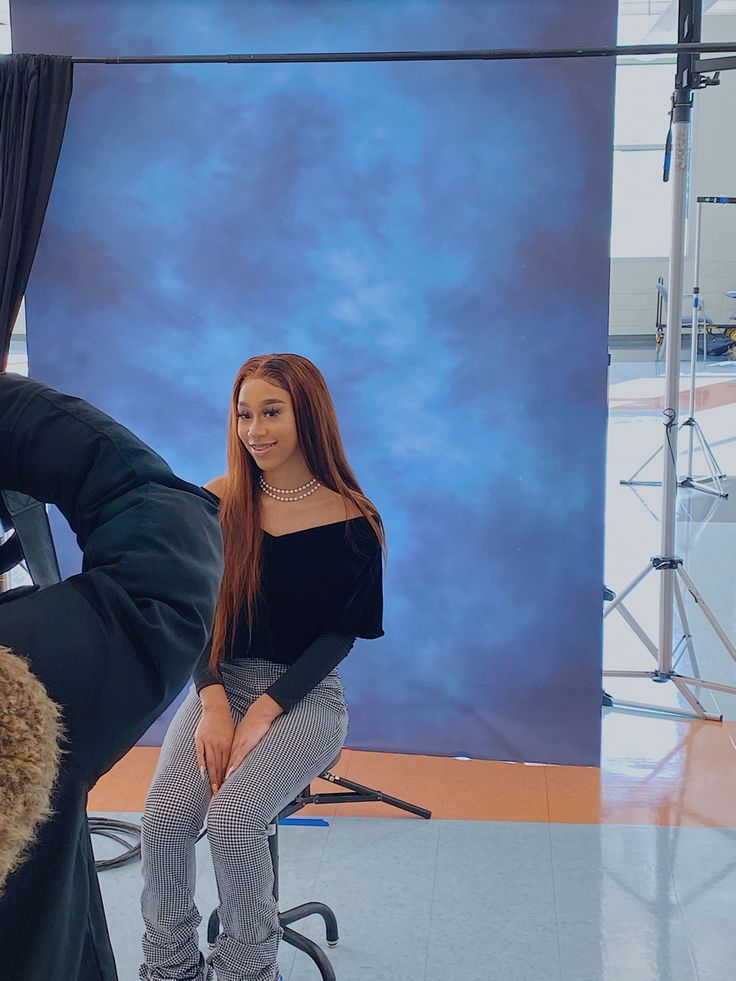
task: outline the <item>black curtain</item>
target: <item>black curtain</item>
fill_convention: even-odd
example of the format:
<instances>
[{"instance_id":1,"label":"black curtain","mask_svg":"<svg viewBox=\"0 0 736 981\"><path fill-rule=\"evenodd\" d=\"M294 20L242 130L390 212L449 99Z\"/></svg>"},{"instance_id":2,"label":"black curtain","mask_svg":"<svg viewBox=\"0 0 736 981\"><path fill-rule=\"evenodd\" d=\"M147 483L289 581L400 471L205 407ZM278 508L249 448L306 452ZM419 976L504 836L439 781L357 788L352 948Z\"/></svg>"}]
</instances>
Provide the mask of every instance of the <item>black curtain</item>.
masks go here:
<instances>
[{"instance_id":1,"label":"black curtain","mask_svg":"<svg viewBox=\"0 0 736 981\"><path fill-rule=\"evenodd\" d=\"M73 67L70 57L30 54L19 54L0 57L0 372L6 370L12 330L27 284L37 247L62 143L72 89Z\"/></svg>"}]
</instances>

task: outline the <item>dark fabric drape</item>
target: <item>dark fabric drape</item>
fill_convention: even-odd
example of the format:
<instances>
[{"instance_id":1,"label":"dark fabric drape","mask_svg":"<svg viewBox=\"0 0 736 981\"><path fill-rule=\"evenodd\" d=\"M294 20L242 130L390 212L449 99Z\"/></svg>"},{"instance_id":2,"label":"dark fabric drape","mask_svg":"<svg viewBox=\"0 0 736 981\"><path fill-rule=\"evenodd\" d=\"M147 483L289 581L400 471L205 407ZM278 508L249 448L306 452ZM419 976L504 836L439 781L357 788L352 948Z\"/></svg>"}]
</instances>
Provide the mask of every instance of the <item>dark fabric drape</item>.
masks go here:
<instances>
[{"instance_id":1,"label":"dark fabric drape","mask_svg":"<svg viewBox=\"0 0 736 981\"><path fill-rule=\"evenodd\" d=\"M62 143L72 89L73 67L70 57L28 54L0 57L0 371L6 370L11 334L27 284L38 243Z\"/></svg>"}]
</instances>

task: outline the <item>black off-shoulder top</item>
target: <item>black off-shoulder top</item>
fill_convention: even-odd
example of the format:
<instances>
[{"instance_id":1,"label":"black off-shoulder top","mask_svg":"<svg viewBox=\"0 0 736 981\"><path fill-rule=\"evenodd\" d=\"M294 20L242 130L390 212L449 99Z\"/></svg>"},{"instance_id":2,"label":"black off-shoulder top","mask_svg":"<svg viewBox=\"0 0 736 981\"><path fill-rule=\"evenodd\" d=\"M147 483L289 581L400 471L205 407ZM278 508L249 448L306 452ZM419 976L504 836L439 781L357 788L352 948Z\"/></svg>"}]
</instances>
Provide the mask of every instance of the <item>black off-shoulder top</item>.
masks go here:
<instances>
[{"instance_id":1,"label":"black off-shoulder top","mask_svg":"<svg viewBox=\"0 0 736 981\"><path fill-rule=\"evenodd\" d=\"M269 694L287 710L319 683L348 653L357 637L371 639L383 636L382 554L379 542L368 520L362 516L276 536L264 532L262 555L262 585L249 640L248 623L243 610L225 651L224 660L257 658L289 666L287 670L269 690ZM193 674L197 690L222 681L208 668L209 646L203 654Z\"/></svg>"}]
</instances>

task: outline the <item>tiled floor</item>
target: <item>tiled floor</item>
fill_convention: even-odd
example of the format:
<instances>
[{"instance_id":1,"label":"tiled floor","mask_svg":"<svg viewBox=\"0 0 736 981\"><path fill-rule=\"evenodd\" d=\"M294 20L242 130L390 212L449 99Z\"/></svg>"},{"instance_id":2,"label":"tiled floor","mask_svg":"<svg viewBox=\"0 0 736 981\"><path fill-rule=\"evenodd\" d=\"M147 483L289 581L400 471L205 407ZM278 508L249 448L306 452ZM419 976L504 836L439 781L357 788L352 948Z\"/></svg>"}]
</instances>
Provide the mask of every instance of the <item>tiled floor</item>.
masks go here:
<instances>
[{"instance_id":1,"label":"tiled floor","mask_svg":"<svg viewBox=\"0 0 736 981\"><path fill-rule=\"evenodd\" d=\"M284 909L313 898L328 902L337 913L342 944L330 953L339 981L400 981L406 977L426 981L666 981L713 981L732 978L736 944L731 923L736 893L736 833L728 829L477 821L368 819L342 816L330 819L329 827L284 827L281 833L282 896ZM121 981L136 979L141 929L137 909L141 867L137 864L102 873L101 879ZM206 841L198 846L197 904L205 920L218 901ZM283 945L280 966L286 981L319 981L315 968L303 954ZM321 942L319 923L304 921L304 932Z\"/></svg>"},{"instance_id":2,"label":"tiled floor","mask_svg":"<svg viewBox=\"0 0 736 981\"><path fill-rule=\"evenodd\" d=\"M334 906L341 925L342 944L331 954L340 981L673 981L719 981L736 977L736 933L731 925L736 901L736 696L700 694L709 711L724 713L724 724L683 720L645 712L605 710L601 770L344 752L337 773L433 809L431 822L411 817L382 804L312 808L304 814L328 819L328 825L284 827L281 838L283 906L318 897ZM606 584L617 592L660 551L660 490L620 486L661 441L662 369L613 351L609 437ZM679 497L677 551L729 637L736 638L736 598L733 557L736 553L736 498L718 501L684 490ZM698 376L698 418L725 472L736 475L736 363L709 364ZM100 875L122 981L138 977L140 865L132 864ZM90 802L91 812L123 812L137 822L157 755L156 749L136 749L96 786ZM684 655L679 669L736 686L736 665L687 596L697 664ZM653 660L619 616L607 621L605 659L608 668L651 669ZM616 696L666 706L683 705L673 686L607 678L606 689ZM657 638L657 580L654 572L627 604L642 626ZM200 843L197 900L205 917L217 901L206 841ZM317 972L304 955L284 946L280 965L286 981L318 981ZM107 855L116 845L96 838L98 853ZM318 924L307 922L304 931L318 939ZM650 468L651 479L659 477L661 457Z\"/></svg>"}]
</instances>

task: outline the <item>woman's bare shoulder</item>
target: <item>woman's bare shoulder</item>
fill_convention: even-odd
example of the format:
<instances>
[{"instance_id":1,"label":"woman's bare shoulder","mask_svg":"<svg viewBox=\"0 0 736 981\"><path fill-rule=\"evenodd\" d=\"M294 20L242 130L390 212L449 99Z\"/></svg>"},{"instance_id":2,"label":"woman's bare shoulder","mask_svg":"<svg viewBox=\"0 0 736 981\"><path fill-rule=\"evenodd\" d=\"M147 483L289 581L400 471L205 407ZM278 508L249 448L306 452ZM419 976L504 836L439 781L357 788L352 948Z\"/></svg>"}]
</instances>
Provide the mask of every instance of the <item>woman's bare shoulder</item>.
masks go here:
<instances>
[{"instance_id":1,"label":"woman's bare shoulder","mask_svg":"<svg viewBox=\"0 0 736 981\"><path fill-rule=\"evenodd\" d=\"M227 481L225 474L212 479L205 484L204 483L204 488L217 496L221 498Z\"/></svg>"},{"instance_id":2,"label":"woman's bare shoulder","mask_svg":"<svg viewBox=\"0 0 736 981\"><path fill-rule=\"evenodd\" d=\"M346 508L347 510L347 518L350 519L360 517L362 514L361 510L352 502L347 502Z\"/></svg>"},{"instance_id":3,"label":"woman's bare shoulder","mask_svg":"<svg viewBox=\"0 0 736 981\"><path fill-rule=\"evenodd\" d=\"M330 496L326 503L323 505L326 517L333 521L339 521L346 518L349 519L355 518L360 516L362 512L352 501L344 499L340 495L335 492L329 491Z\"/></svg>"}]
</instances>

